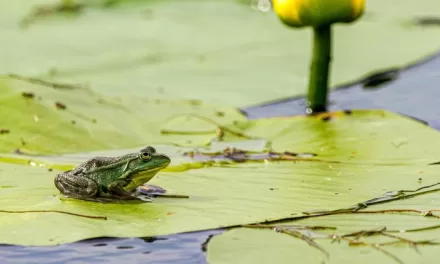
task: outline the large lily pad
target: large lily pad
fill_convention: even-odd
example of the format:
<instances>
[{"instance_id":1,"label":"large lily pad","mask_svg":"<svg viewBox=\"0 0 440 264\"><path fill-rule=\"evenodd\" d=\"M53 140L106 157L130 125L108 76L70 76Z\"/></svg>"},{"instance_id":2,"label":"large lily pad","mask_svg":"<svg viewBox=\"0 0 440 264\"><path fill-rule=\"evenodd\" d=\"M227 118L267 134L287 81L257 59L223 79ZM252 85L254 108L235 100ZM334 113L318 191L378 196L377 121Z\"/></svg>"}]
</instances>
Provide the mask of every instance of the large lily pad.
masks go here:
<instances>
[{"instance_id":1,"label":"large lily pad","mask_svg":"<svg viewBox=\"0 0 440 264\"><path fill-rule=\"evenodd\" d=\"M425 212L437 208L440 201L438 193L434 193L406 200L402 200L369 208L368 211L395 210L409 210L405 212L391 212L379 214L374 213L335 215L281 223L280 228L290 226L298 228L298 226L319 227L331 227L335 229L319 230L301 229L304 235L313 239L317 243L313 245L307 244L307 239L279 233L269 230L242 228L234 229L213 238L209 244L208 251L208 263L252 263L273 261L277 263L291 263L292 259L300 259L306 263L402 263L437 263L440 245L438 239L440 233L438 212L433 212L436 217L425 216L415 211ZM336 237L358 232L358 236L348 236L349 241ZM384 230L382 234L367 234L366 232ZM411 188L417 187L417 182L407 184ZM364 236L360 232L365 232Z\"/></svg>"},{"instance_id":2,"label":"large lily pad","mask_svg":"<svg viewBox=\"0 0 440 264\"><path fill-rule=\"evenodd\" d=\"M227 124L245 119L237 110L213 105L207 105L200 101L188 100L157 100L149 98L142 99L134 97L115 98L96 94L84 87L55 89L46 85L37 84L31 79L19 80L15 77L2 77L0 81L0 127L4 132L0 136L0 152L11 152L17 149L41 153L61 153L133 147L148 143L171 142L175 144L190 145L197 145L206 144L215 138L217 125ZM183 130L195 132L194 135L180 135L176 133L165 133L173 130ZM209 122L191 114L198 112L203 113L203 117Z\"/></svg>"},{"instance_id":3,"label":"large lily pad","mask_svg":"<svg viewBox=\"0 0 440 264\"><path fill-rule=\"evenodd\" d=\"M0 1L0 33L5 41L0 43L3 56L0 65L0 72L42 77L46 79L90 84L91 90L106 94L177 100L184 99L200 99L207 103L221 104L241 107L294 95L304 94L308 75L311 41L311 30L289 30L281 24L272 12L266 13L258 12L244 4L252 1L217 0L199 1L192 0L178 1L119 1L111 8L102 7L107 1L83 1L87 6L76 15L67 14L48 15L34 21L26 30L20 28L19 24L36 5L55 4L49 1ZM414 17L432 14L432 10L440 10L440 4L438 0L402 1L398 3L392 1L368 0L366 14L358 23L348 26L336 26L331 81L332 85L350 82L378 69L405 65L436 52L440 36L437 28L422 28L408 25Z\"/></svg>"},{"instance_id":4,"label":"large lily pad","mask_svg":"<svg viewBox=\"0 0 440 264\"><path fill-rule=\"evenodd\" d=\"M385 115L375 112L383 118L375 119L357 117L355 122L359 124L367 122L371 124L359 127L333 118L334 126L327 123L309 120L302 126L292 123L284 128L279 118L257 121L260 126L275 127L279 128L274 134L274 145L279 148L291 146L300 146L300 150L304 152L303 143L308 142L310 150L322 151L319 156L326 161L334 161L343 160L343 164L322 164L322 170L318 173L322 183L312 191L316 196L305 201L316 200L320 202L309 206L305 212L312 213L310 217L303 213L286 217L294 220L271 224L292 232L294 236L270 230L242 228L234 229L213 238L208 247L208 263L247 263L264 262L291 263L292 259L300 259L308 263L373 263L434 263L438 257L439 216L438 212L440 200L438 184L438 165L433 161L439 154L425 156L428 146L423 146L422 142L410 138L418 136L413 131L400 133L397 126L393 129L381 129L375 132L376 126L382 126L380 119L389 120L390 127L398 124L392 120L394 115ZM362 206L363 202L373 199L384 199L389 195L398 195L400 190L410 195L419 189L423 195L372 205L355 213L351 212L352 206ZM302 138L302 144L295 141L292 131L309 131L309 138ZM359 233L355 236L347 237L352 242L337 238L351 233ZM292 191L302 192L306 186L298 184ZM384 229L384 233L372 235L364 232ZM336 229L314 231L312 227L331 227ZM375 142L374 137L380 135L390 139ZM313 169L302 182L313 179ZM414 121L400 119L402 127ZM296 208L305 200L299 199L291 206ZM436 131L422 129L428 133L437 138ZM327 193L326 202L316 197L324 197L323 190ZM340 206L340 197L347 202L345 206ZM313 216L314 212L325 213L319 217ZM331 215L332 210L337 210L342 214ZM323 134L310 133L313 128ZM281 131L288 131L283 137ZM285 184L284 188L294 188ZM414 155L414 159L405 155ZM309 227L302 229L297 226ZM298 130L288 128L297 127ZM385 136L390 131L389 137Z\"/></svg>"},{"instance_id":5,"label":"large lily pad","mask_svg":"<svg viewBox=\"0 0 440 264\"><path fill-rule=\"evenodd\" d=\"M190 195L189 199L158 198L153 204L102 204L71 200L61 200L52 182L56 172L48 172L46 168L29 167L7 163L1 165L0 181L4 188L0 188L0 209L4 210L0 219L0 243L31 245L50 245L99 236L129 237L160 235L279 219L299 215L304 211L315 209L337 209L380 195L387 190L409 189L416 185L422 171L424 182L436 182L438 166L426 166L440 158L440 149L427 143L438 141L439 134L427 127L398 115L381 111L361 111L347 115L336 112L330 122L322 120L322 116L272 119L239 123L230 129L236 129L240 126L243 132L250 136L266 137L272 141L275 150L294 152L316 152L317 156L310 158L299 158L281 161L252 162L223 166L188 160L181 160L153 179L152 183L163 187L174 193ZM344 141L350 138L351 133L355 133L361 140L350 141L379 146L380 155L372 148L356 148L354 144L344 145ZM103 216L108 220L94 219L57 212L39 212L17 213L24 210L54 210L91 216ZM190 163L211 165L204 168L173 172L173 168L181 167L183 163ZM179 147L162 148L165 153L169 153L173 160L180 160ZM273 132L259 135L259 128L266 128L272 122ZM344 162L348 155L355 151L359 157L352 162ZM401 137L406 137L406 143L394 146L392 141ZM338 128L338 133L329 133L329 137L323 136L322 132ZM380 157L388 159L377 165ZM42 157L50 164L51 157ZM228 135L231 147L235 144Z\"/></svg>"}]
</instances>

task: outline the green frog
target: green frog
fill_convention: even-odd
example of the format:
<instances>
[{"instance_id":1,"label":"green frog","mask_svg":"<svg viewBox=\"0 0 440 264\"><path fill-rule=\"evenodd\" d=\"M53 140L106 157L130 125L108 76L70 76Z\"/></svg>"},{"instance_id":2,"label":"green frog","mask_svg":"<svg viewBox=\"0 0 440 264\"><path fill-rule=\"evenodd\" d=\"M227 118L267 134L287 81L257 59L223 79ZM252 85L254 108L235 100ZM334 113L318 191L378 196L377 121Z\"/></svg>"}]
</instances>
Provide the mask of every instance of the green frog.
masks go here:
<instances>
[{"instance_id":1,"label":"green frog","mask_svg":"<svg viewBox=\"0 0 440 264\"><path fill-rule=\"evenodd\" d=\"M137 188L149 181L162 169L168 166L171 161L169 157L163 154L157 153L153 147L149 146L137 152L117 157L96 157L81 164L73 170L66 171L56 176L55 181L55 185L59 191L67 197L91 201L104 202L123 200L141 200L148 201L148 198L137 192ZM152 193L157 192L166 192L161 187L151 186Z\"/></svg>"}]
</instances>

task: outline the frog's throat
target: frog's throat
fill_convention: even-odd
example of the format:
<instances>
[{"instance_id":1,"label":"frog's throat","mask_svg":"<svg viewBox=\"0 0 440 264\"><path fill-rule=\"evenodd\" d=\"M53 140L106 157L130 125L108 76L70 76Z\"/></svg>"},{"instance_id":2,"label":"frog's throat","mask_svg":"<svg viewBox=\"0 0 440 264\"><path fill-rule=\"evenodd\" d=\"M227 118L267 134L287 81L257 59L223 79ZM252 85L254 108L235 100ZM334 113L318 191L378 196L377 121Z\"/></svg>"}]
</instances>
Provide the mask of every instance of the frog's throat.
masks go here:
<instances>
[{"instance_id":1,"label":"frog's throat","mask_svg":"<svg viewBox=\"0 0 440 264\"><path fill-rule=\"evenodd\" d=\"M126 191L133 191L139 186L151 180L156 174L158 172L162 169L166 167L167 167L168 164L162 166L153 168L136 171L130 174L129 179L129 181L127 185L123 187Z\"/></svg>"}]
</instances>

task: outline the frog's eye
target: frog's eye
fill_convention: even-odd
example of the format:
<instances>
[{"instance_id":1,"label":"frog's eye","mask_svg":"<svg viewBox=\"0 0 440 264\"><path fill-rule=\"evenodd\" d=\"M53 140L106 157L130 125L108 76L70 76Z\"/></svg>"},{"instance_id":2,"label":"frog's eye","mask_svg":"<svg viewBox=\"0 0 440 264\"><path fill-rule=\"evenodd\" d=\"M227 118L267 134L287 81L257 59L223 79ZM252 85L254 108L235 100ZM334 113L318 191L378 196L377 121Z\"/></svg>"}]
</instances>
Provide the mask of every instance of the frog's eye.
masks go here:
<instances>
[{"instance_id":1,"label":"frog's eye","mask_svg":"<svg viewBox=\"0 0 440 264\"><path fill-rule=\"evenodd\" d=\"M140 159L144 161L149 161L151 158L151 154L147 152L141 152L139 155Z\"/></svg>"}]
</instances>

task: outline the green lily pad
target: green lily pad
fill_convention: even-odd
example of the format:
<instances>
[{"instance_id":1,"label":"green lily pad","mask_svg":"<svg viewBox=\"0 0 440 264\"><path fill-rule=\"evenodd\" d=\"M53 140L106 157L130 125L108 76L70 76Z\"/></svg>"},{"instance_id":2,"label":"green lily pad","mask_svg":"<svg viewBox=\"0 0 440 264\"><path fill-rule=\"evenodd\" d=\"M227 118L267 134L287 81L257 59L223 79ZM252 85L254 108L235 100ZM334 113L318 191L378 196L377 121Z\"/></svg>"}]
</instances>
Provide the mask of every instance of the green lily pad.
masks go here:
<instances>
[{"instance_id":1,"label":"green lily pad","mask_svg":"<svg viewBox=\"0 0 440 264\"><path fill-rule=\"evenodd\" d=\"M55 89L46 85L36 84L31 81L19 80L9 77L2 77L0 81L0 128L8 132L0 134L0 152L11 152L17 149L26 152L49 153L61 153L133 147L148 143L170 143L185 145L195 145L208 144L211 140L216 138L216 130L218 125L226 124L245 119L237 110L213 105L207 105L199 101L183 100L173 101L169 100L141 99L133 97L117 98L98 95L84 87L68 89ZM193 135L176 133L182 130L187 132L190 128ZM196 112L203 113L204 120L193 114Z\"/></svg>"},{"instance_id":2,"label":"green lily pad","mask_svg":"<svg viewBox=\"0 0 440 264\"><path fill-rule=\"evenodd\" d=\"M394 165L417 164L428 164L438 160L439 154L427 155L430 149L434 151L431 140L421 140L421 138L438 137L438 132L408 118L402 118L397 114L385 111L357 111L353 113L349 112L339 112L329 115L325 114L314 118L303 116L284 118L271 118L252 121L236 122L233 129L242 129L245 133L257 138L262 137L267 138L271 143L273 149L277 151L283 151L287 149L299 153L311 153L318 154L316 158L321 160L351 163ZM413 131L398 133L396 132L403 127L412 127L417 128L417 132Z\"/></svg>"},{"instance_id":3,"label":"green lily pad","mask_svg":"<svg viewBox=\"0 0 440 264\"><path fill-rule=\"evenodd\" d=\"M208 263L251 263L262 262L291 263L292 259L299 259L306 263L351 263L355 262L364 263L435 263L438 258L440 228L438 212L433 212L435 217L424 216L416 212L408 212L412 210L419 210L423 212L437 208L439 203L439 193L434 193L406 200L401 200L368 208L368 211L390 210L388 214L384 213L334 215L288 222L284 222L278 227L331 227L332 229L317 230L296 228L304 235L313 239L314 245L308 244L307 238L295 237L290 235L269 230L244 228L233 229L211 239L207 249ZM400 213L391 210L403 210ZM364 236L360 232L365 232Z\"/></svg>"},{"instance_id":4,"label":"green lily pad","mask_svg":"<svg viewBox=\"0 0 440 264\"><path fill-rule=\"evenodd\" d=\"M237 123L228 127L255 138L267 136L276 151L296 152L316 152L317 157L297 157L280 160L250 161L243 163L203 162L182 157L181 148L174 146L162 149L170 155L174 163L150 182L165 188L171 193L189 195L190 199L157 198L153 203L139 204L103 204L72 200L61 200L53 182L56 172L41 168L5 163L0 164L0 184L14 187L0 189L0 243L28 245L51 245L100 236L127 237L153 236L246 224L301 215L305 211L317 209L326 210L342 208L382 195L386 191L416 188L420 176L427 183L436 183L439 170L438 166L426 164L435 162L440 155L440 150L430 143L437 141L440 135L430 128L396 114L382 111L356 111L349 115L335 113L330 121L323 121L322 116L270 119ZM394 139L406 136L406 143L397 147L392 144ZM359 157L350 162L347 157L354 149ZM234 137L226 133L225 139L234 147ZM274 130L264 135L260 133L271 124ZM191 163L201 166L188 166L186 170L172 170ZM359 139L346 142L355 132ZM51 163L51 156L43 157L46 163ZM322 131L333 131L327 138ZM371 148L357 148L356 143L362 147L370 144ZM373 145L380 149L380 155L375 151ZM90 216L107 218L106 220L94 218ZM24 160L29 157L15 156ZM379 158L386 159L381 164ZM60 162L53 158L53 163Z\"/></svg>"},{"instance_id":5,"label":"green lily pad","mask_svg":"<svg viewBox=\"0 0 440 264\"><path fill-rule=\"evenodd\" d=\"M5 51L0 66L0 72L40 77L49 80L89 84L92 90L104 94L120 96L131 96L169 100L196 99L209 103L241 107L305 93L308 75L311 43L311 30L290 30L283 26L272 12L265 13L254 10L248 4L253 1L218 0L200 1L120 1L111 8L102 8L107 1L84 1L86 5L75 17L70 14L47 15L35 21L26 29L21 29L19 23L38 5L55 3L49 1L3 1L0 5L0 21L2 38L6 40L0 43L0 49ZM397 9L394 1L368 0L366 14L357 23L347 26L336 25L334 29L334 56L331 79L332 86L353 81L379 69L405 66L437 51L440 37L437 28L422 28L409 24L414 17L433 14L433 10L440 10L440 2L436 0L427 0L420 4L416 1L400 1Z\"/></svg>"}]
</instances>

